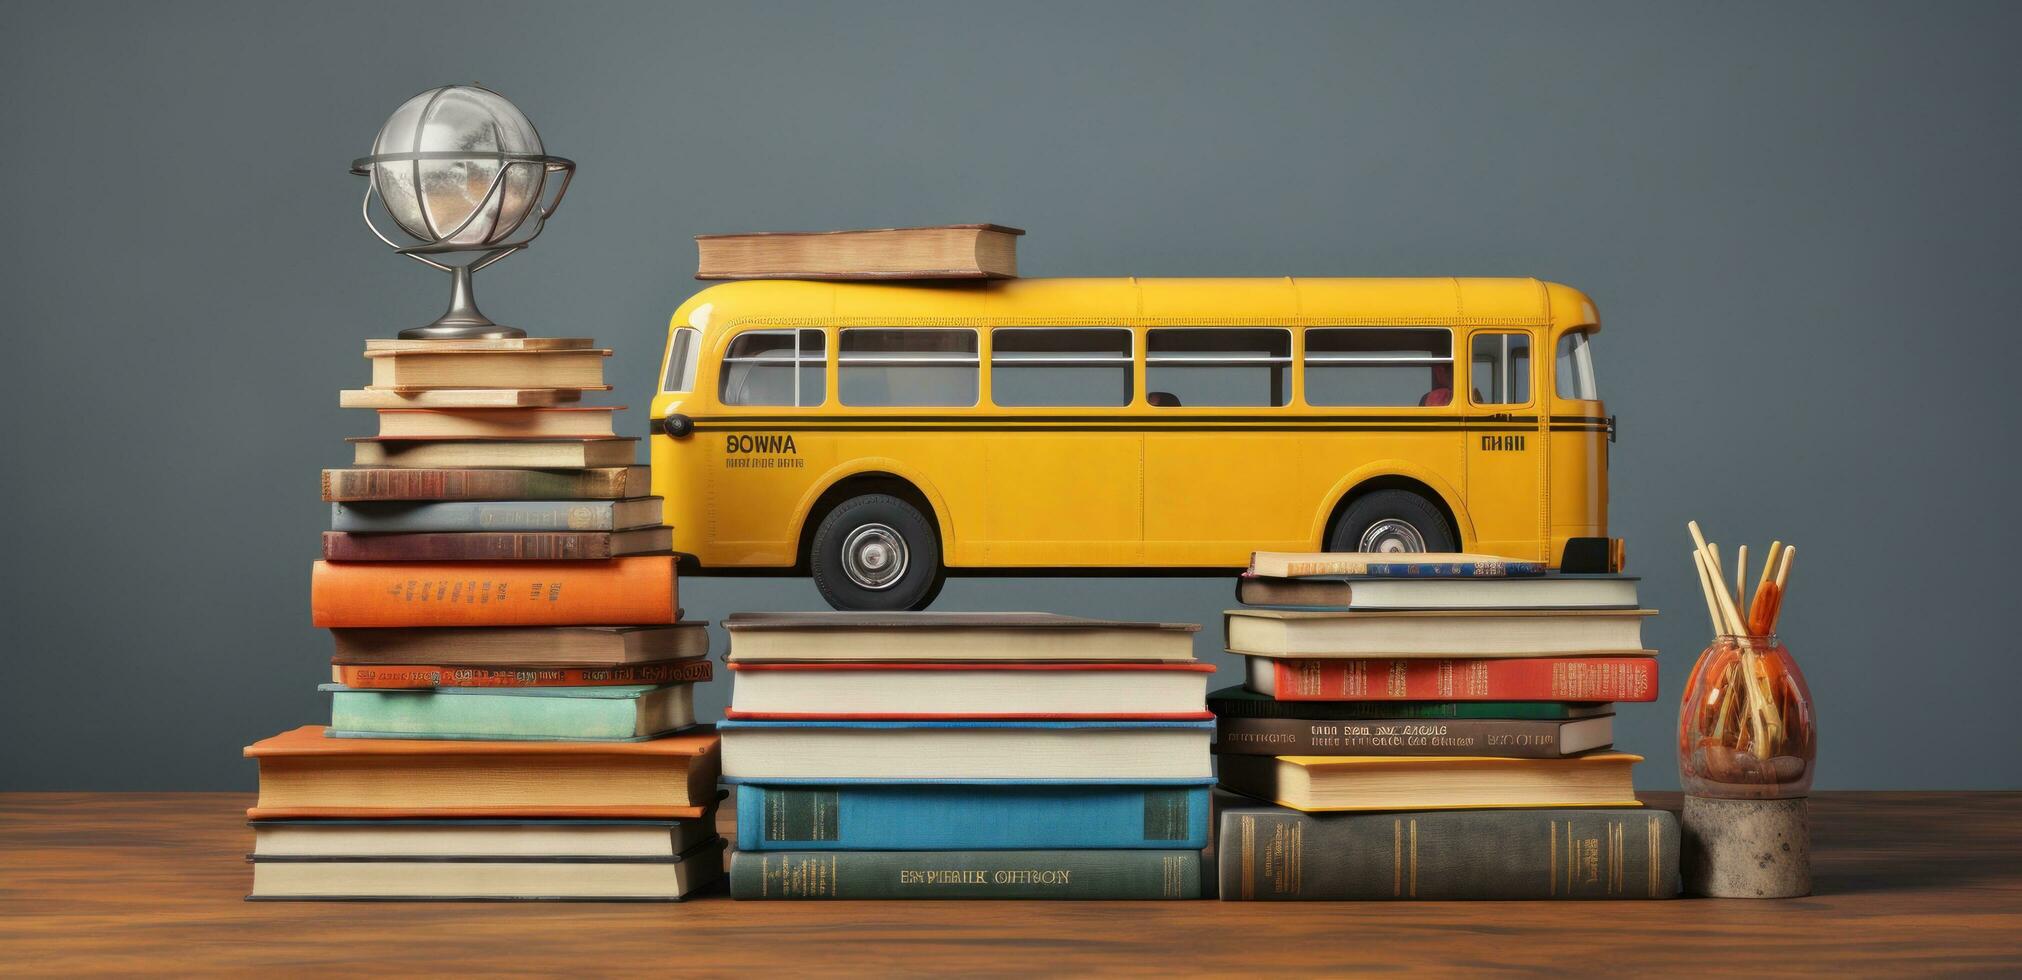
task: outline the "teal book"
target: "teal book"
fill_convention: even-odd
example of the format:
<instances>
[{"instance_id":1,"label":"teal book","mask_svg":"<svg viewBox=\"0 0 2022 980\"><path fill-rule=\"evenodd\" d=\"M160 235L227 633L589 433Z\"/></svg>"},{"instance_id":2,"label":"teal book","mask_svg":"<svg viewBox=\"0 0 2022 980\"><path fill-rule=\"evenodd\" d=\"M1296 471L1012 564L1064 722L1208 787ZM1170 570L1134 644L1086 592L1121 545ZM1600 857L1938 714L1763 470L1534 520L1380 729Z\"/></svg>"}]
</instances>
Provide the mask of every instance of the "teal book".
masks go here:
<instances>
[{"instance_id":1,"label":"teal book","mask_svg":"<svg viewBox=\"0 0 2022 980\"><path fill-rule=\"evenodd\" d=\"M1201 853L1193 850L1048 850L988 851L846 851L736 852L731 862L731 892L734 899L843 900L860 899L994 899L1119 900L1192 899L1201 897Z\"/></svg>"},{"instance_id":2,"label":"teal book","mask_svg":"<svg viewBox=\"0 0 2022 980\"><path fill-rule=\"evenodd\" d=\"M1385 701L1344 702L1282 701L1238 686L1221 689L1208 694L1208 709L1219 718L1292 719L1318 721L1334 721L1450 719L1570 720L1597 717L1613 713L1611 702L1449 702Z\"/></svg>"},{"instance_id":3,"label":"teal book","mask_svg":"<svg viewBox=\"0 0 2022 980\"><path fill-rule=\"evenodd\" d=\"M1208 846L1209 778L1196 785L958 784L737 785L737 844L740 851L850 850L855 851L937 850L950 851L1046 849L1199 849Z\"/></svg>"},{"instance_id":4,"label":"teal book","mask_svg":"<svg viewBox=\"0 0 2022 980\"><path fill-rule=\"evenodd\" d=\"M366 738L513 740L642 741L693 725L692 685L566 687L552 688L445 688L410 690L358 689L326 683L318 689L332 693L332 723L326 734L331 737Z\"/></svg>"},{"instance_id":5,"label":"teal book","mask_svg":"<svg viewBox=\"0 0 2022 980\"><path fill-rule=\"evenodd\" d=\"M663 516L662 497L643 497L620 500L554 500L413 502L399 501L332 502L330 530L353 533L411 533L501 531L615 531L660 524Z\"/></svg>"}]
</instances>

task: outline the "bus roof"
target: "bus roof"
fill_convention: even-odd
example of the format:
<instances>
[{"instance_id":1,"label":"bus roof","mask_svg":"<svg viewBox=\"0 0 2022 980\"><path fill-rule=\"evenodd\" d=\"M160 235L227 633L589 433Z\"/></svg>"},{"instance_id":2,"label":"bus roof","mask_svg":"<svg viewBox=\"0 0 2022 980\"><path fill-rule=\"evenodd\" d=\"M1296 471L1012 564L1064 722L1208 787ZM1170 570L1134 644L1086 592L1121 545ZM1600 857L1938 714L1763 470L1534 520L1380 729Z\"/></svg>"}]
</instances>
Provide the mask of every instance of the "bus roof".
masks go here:
<instances>
[{"instance_id":1,"label":"bus roof","mask_svg":"<svg viewBox=\"0 0 2022 980\"><path fill-rule=\"evenodd\" d=\"M1529 278L1147 278L1125 277L919 282L752 280L716 284L695 294L676 311L672 325L728 326L749 320L895 318L893 325L905 325L907 319L1046 320L1155 318L1229 323L1278 320L1330 320L1344 323L1456 325L1599 325L1591 300L1574 288Z\"/></svg>"}]
</instances>

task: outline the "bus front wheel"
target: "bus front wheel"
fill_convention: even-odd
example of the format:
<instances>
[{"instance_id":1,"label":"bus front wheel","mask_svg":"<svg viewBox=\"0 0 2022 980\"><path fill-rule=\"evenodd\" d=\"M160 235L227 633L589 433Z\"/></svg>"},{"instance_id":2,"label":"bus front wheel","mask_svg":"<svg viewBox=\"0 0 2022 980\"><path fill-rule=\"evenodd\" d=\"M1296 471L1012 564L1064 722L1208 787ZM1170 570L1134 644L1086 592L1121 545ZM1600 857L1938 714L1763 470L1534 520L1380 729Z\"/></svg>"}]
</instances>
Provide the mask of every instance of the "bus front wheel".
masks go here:
<instances>
[{"instance_id":1,"label":"bus front wheel","mask_svg":"<svg viewBox=\"0 0 2022 980\"><path fill-rule=\"evenodd\" d=\"M938 539L930 520L909 502L890 494L867 494L847 499L820 522L810 544L809 567L816 587L831 606L839 610L888 611L924 609L938 594L945 578Z\"/></svg>"},{"instance_id":2,"label":"bus front wheel","mask_svg":"<svg viewBox=\"0 0 2022 980\"><path fill-rule=\"evenodd\" d=\"M1334 552L1452 552L1458 550L1454 532L1438 508L1423 497L1407 490L1383 489L1368 493L1355 500L1342 515L1329 539L1328 550Z\"/></svg>"}]
</instances>

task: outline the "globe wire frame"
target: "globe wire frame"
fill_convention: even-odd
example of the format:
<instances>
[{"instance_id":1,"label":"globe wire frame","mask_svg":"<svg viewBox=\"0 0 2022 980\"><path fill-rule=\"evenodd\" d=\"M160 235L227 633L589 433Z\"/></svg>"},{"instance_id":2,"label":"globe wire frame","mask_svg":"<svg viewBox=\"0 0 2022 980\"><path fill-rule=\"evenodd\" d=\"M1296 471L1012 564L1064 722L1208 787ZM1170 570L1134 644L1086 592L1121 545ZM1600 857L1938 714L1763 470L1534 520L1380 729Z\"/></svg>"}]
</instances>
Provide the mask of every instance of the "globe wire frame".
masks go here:
<instances>
[{"instance_id":1,"label":"globe wire frame","mask_svg":"<svg viewBox=\"0 0 2022 980\"><path fill-rule=\"evenodd\" d=\"M470 276L531 245L562 200L577 168L572 160L552 155L458 150L441 150L377 154L353 160L350 173L367 178L360 214L374 236L398 253L453 276L450 308L433 323L400 331L403 339L525 338L525 330L495 324L475 307ZM417 194L421 185L418 172L422 160L489 160L501 163L484 194L461 224L429 241L403 247L379 229L371 217L370 204L377 191L372 169L375 164L413 162ZM521 215L506 232L507 239L526 224L528 215L534 216L533 228L518 240L463 246L450 241L481 216L496 197L501 199L507 176L515 166L540 166L543 194L550 174L560 174L552 198ZM465 251L483 252L479 257L459 266L441 262L428 256ZM424 204L423 221L433 226L433 220Z\"/></svg>"}]
</instances>

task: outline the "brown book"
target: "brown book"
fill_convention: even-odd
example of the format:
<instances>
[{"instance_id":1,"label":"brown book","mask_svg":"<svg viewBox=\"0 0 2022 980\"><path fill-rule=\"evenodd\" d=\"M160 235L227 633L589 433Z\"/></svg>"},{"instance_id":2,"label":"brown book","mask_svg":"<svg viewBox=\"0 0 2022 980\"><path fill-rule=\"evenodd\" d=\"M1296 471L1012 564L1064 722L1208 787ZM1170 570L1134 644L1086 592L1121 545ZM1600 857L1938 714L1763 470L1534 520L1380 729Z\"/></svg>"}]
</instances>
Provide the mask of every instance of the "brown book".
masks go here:
<instances>
[{"instance_id":1,"label":"brown book","mask_svg":"<svg viewBox=\"0 0 2022 980\"><path fill-rule=\"evenodd\" d=\"M515 668L520 667L611 667L708 656L709 640L706 621L684 621L664 626L632 627L603 626L548 628L475 627L467 628L333 628L334 665L393 665L422 664L447 667Z\"/></svg>"},{"instance_id":2,"label":"brown book","mask_svg":"<svg viewBox=\"0 0 2022 980\"><path fill-rule=\"evenodd\" d=\"M698 236L698 279L807 279L830 280L891 279L987 279L1016 277L1016 240L1024 231L994 224L957 225L812 232L772 232Z\"/></svg>"},{"instance_id":3,"label":"brown book","mask_svg":"<svg viewBox=\"0 0 2022 980\"><path fill-rule=\"evenodd\" d=\"M372 364L372 387L397 390L455 388L604 388L603 365L610 352L606 349L554 350L418 350L366 352Z\"/></svg>"},{"instance_id":4,"label":"brown book","mask_svg":"<svg viewBox=\"0 0 2022 980\"><path fill-rule=\"evenodd\" d=\"M580 400L582 389L564 388L479 388L400 391L392 389L366 388L340 391L340 407L364 409L457 408L467 409L533 407L549 406Z\"/></svg>"},{"instance_id":5,"label":"brown book","mask_svg":"<svg viewBox=\"0 0 2022 980\"><path fill-rule=\"evenodd\" d=\"M1218 755L1320 756L1484 756L1522 758L1559 758L1613 745L1613 714L1576 719L1393 718L1358 720L1330 720L1297 718L1225 717L1217 719L1215 751Z\"/></svg>"},{"instance_id":6,"label":"brown book","mask_svg":"<svg viewBox=\"0 0 2022 980\"><path fill-rule=\"evenodd\" d=\"M733 614L723 624L731 636L730 662L865 661L1192 661L1194 637L1199 627L1193 624L1106 621L1043 613L836 612Z\"/></svg>"},{"instance_id":7,"label":"brown book","mask_svg":"<svg viewBox=\"0 0 2022 980\"><path fill-rule=\"evenodd\" d=\"M260 764L259 798L247 817L254 819L346 818L471 818L504 817L695 819L715 801L720 764L718 736L707 726L651 740L632 742L545 741L483 741L325 737L323 726L309 725L255 743L243 752Z\"/></svg>"},{"instance_id":8,"label":"brown book","mask_svg":"<svg viewBox=\"0 0 2022 980\"><path fill-rule=\"evenodd\" d=\"M648 466L619 467L564 470L477 468L373 468L327 469L322 472L322 499L332 502L427 500L588 500L640 498L651 494L651 474Z\"/></svg>"},{"instance_id":9,"label":"brown book","mask_svg":"<svg viewBox=\"0 0 2022 980\"><path fill-rule=\"evenodd\" d=\"M355 464L361 466L407 466L437 468L494 467L556 469L576 469L627 466L635 462L637 438L627 437L588 439L381 439L377 437L352 437Z\"/></svg>"},{"instance_id":10,"label":"brown book","mask_svg":"<svg viewBox=\"0 0 2022 980\"><path fill-rule=\"evenodd\" d=\"M333 561L521 561L606 559L670 551L672 528L661 526L610 532L450 532L372 533L323 532L323 558Z\"/></svg>"},{"instance_id":11,"label":"brown book","mask_svg":"<svg viewBox=\"0 0 2022 980\"><path fill-rule=\"evenodd\" d=\"M410 408L382 409L377 412L380 438L607 438L615 436L613 414L624 406L568 406L558 407L459 409Z\"/></svg>"},{"instance_id":12,"label":"brown book","mask_svg":"<svg viewBox=\"0 0 2022 980\"><path fill-rule=\"evenodd\" d=\"M594 341L590 338L550 338L523 337L519 338L418 339L391 338L367 339L365 346L366 352L434 350L475 351L502 350L580 350L594 348Z\"/></svg>"}]
</instances>

